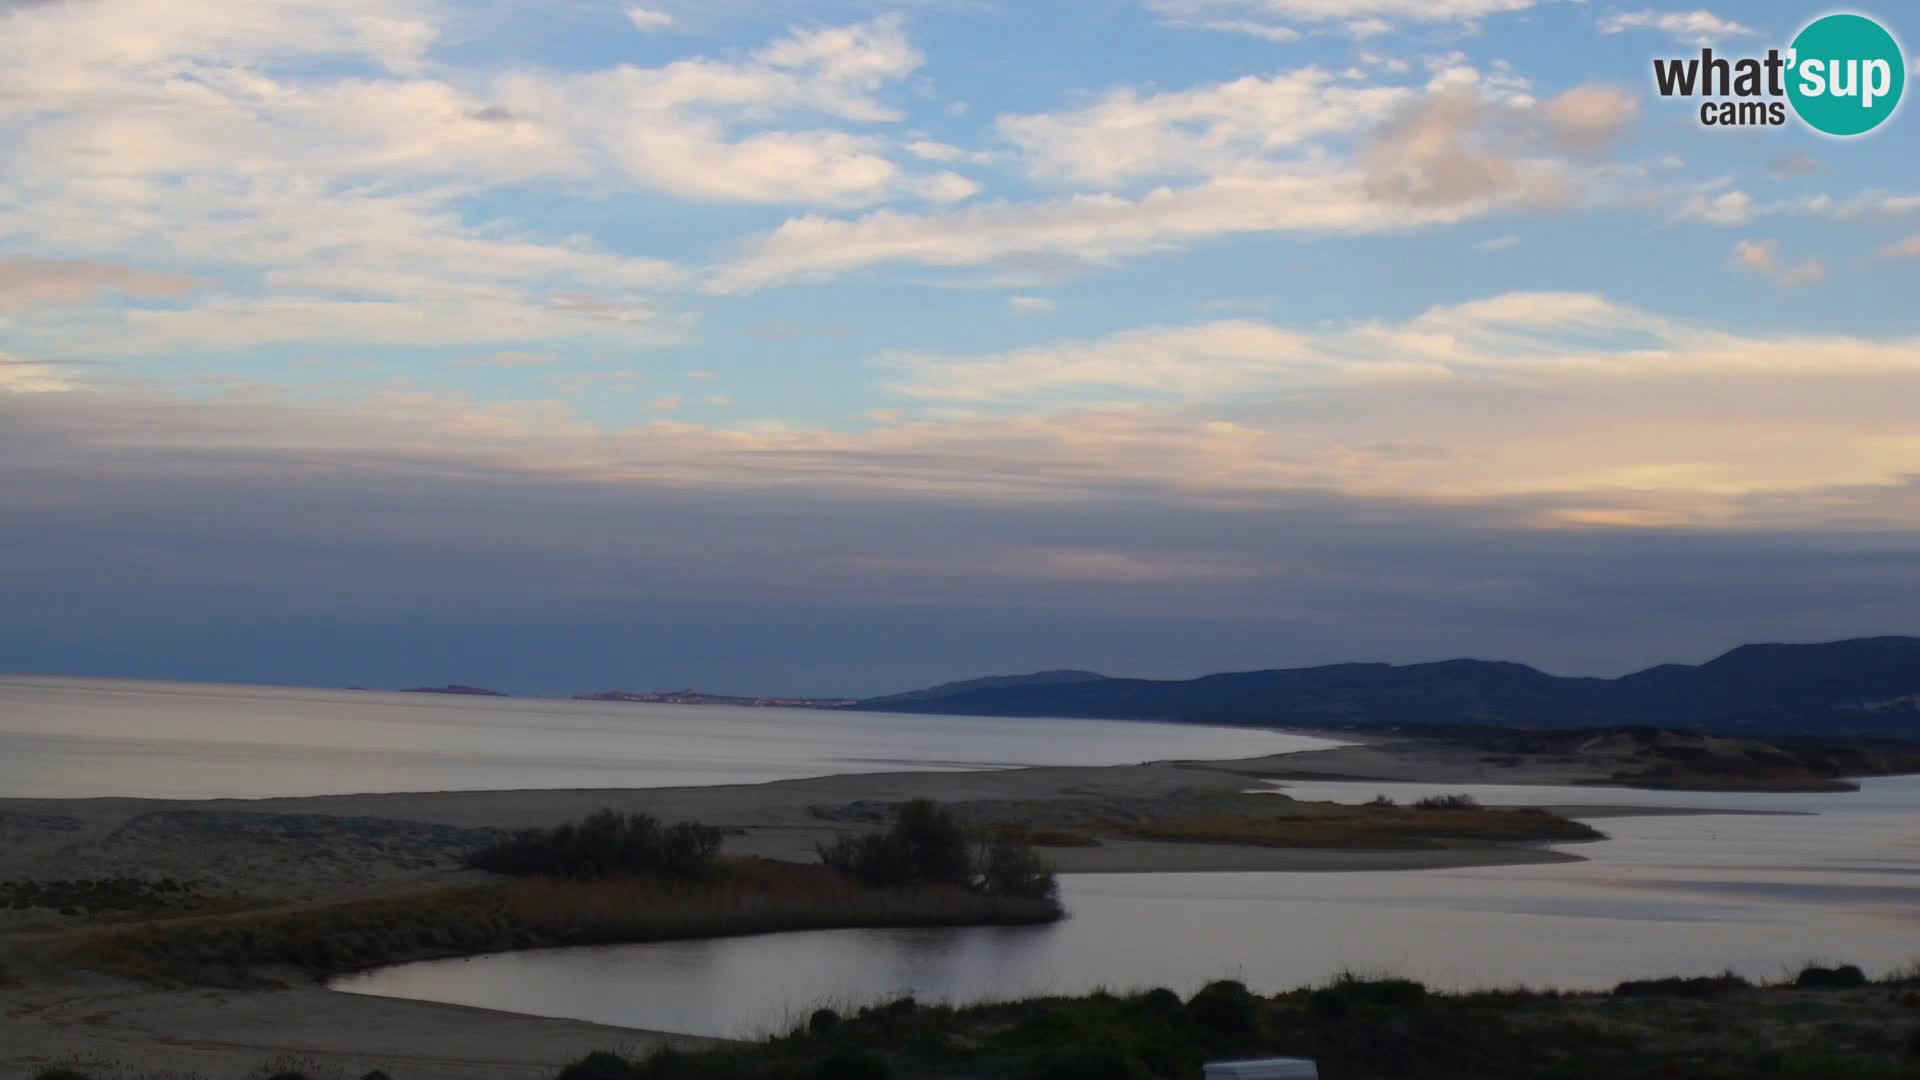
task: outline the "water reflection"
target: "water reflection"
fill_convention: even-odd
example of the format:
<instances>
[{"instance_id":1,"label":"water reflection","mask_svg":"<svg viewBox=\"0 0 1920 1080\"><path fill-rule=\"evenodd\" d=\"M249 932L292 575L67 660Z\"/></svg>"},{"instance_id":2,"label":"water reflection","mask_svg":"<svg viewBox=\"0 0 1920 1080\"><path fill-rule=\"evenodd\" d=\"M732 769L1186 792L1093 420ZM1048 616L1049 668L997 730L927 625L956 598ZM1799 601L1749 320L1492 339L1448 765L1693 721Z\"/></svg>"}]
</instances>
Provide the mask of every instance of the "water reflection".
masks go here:
<instances>
[{"instance_id":1,"label":"water reflection","mask_svg":"<svg viewBox=\"0 0 1920 1080\"><path fill-rule=\"evenodd\" d=\"M1877 972L1920 958L1913 913L1920 910L1920 853L1911 828L1920 804L1920 777L1868 781L1862 793L1842 795L1695 795L1696 804L1731 810L1795 811L1791 814L1628 817L1600 821L1611 839L1575 847L1589 862L1411 872L1070 875L1062 886L1073 917L1056 927L933 931L836 931L643 946L549 951L405 966L345 981L341 989L704 1034L743 1035L782 1029L819 1004L847 1006L910 993L927 1000L960 1001L1165 985L1185 992L1215 978L1236 977L1265 989L1286 989L1348 970L1404 973L1444 986L1535 985L1602 988L1622 979L1728 969L1771 978L1814 958L1854 961ZM1482 789L1472 792L1484 802L1687 805L1686 793ZM1421 786L1313 784L1292 789L1301 796L1362 801L1381 791L1401 797L1432 791Z\"/></svg>"}]
</instances>

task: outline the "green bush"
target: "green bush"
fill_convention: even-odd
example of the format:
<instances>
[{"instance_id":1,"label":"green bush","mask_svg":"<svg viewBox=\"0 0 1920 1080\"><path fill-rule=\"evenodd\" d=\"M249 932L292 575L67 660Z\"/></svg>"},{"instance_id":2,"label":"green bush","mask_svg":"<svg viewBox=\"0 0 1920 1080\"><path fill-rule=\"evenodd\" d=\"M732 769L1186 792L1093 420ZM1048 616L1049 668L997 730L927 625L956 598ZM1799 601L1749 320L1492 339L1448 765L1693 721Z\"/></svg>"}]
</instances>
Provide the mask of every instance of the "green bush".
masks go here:
<instances>
[{"instance_id":1,"label":"green bush","mask_svg":"<svg viewBox=\"0 0 1920 1080\"><path fill-rule=\"evenodd\" d=\"M947 886L972 889L985 895L1030 900L1054 900L1058 892L1053 872L1034 852L1029 842L1004 830L993 833L976 856L966 830L951 811L930 800L920 799L903 804L887 832L840 837L831 845L816 846L821 863L868 886L880 888Z\"/></svg>"},{"instance_id":2,"label":"green bush","mask_svg":"<svg viewBox=\"0 0 1920 1080\"><path fill-rule=\"evenodd\" d=\"M839 1015L835 1010L828 1008L821 1008L816 1010L810 1015L807 1026L808 1032L815 1036L825 1035L839 1026L841 1019Z\"/></svg>"},{"instance_id":3,"label":"green bush","mask_svg":"<svg viewBox=\"0 0 1920 1080\"><path fill-rule=\"evenodd\" d=\"M1626 981L1617 985L1611 993L1616 997L1674 996L1701 998L1750 989L1753 985L1743 977L1729 972L1718 976L1704 977L1668 977L1659 979Z\"/></svg>"},{"instance_id":4,"label":"green bush","mask_svg":"<svg viewBox=\"0 0 1920 1080\"><path fill-rule=\"evenodd\" d=\"M1403 1009L1416 1007L1426 1000L1428 991L1424 984L1414 980L1399 978L1366 979L1347 977L1338 981L1333 989L1349 1000L1388 1009Z\"/></svg>"},{"instance_id":5,"label":"green bush","mask_svg":"<svg viewBox=\"0 0 1920 1080\"><path fill-rule=\"evenodd\" d=\"M1115 1050L1086 1048L1066 1050L1041 1056L1034 1061L1025 1074L1025 1080L1146 1080L1147 1074L1136 1060Z\"/></svg>"},{"instance_id":6,"label":"green bush","mask_svg":"<svg viewBox=\"0 0 1920 1080\"><path fill-rule=\"evenodd\" d=\"M603 1051L594 1051L581 1059L566 1066L560 1073L557 1080L633 1080L636 1071L633 1065L618 1055Z\"/></svg>"},{"instance_id":7,"label":"green bush","mask_svg":"<svg viewBox=\"0 0 1920 1080\"><path fill-rule=\"evenodd\" d=\"M952 813L931 800L917 799L902 805L892 826L884 833L841 838L833 845L818 848L821 860L829 866L874 887L901 887L919 885L971 886L973 879L973 863L966 833Z\"/></svg>"},{"instance_id":8,"label":"green bush","mask_svg":"<svg viewBox=\"0 0 1920 1080\"><path fill-rule=\"evenodd\" d=\"M987 842L982 851L979 880L980 888L989 895L1048 900L1055 899L1058 892L1056 880L1051 868L1034 851L1031 845L1014 839L1002 838Z\"/></svg>"},{"instance_id":9,"label":"green bush","mask_svg":"<svg viewBox=\"0 0 1920 1080\"><path fill-rule=\"evenodd\" d=\"M1794 985L1799 988L1816 989L1853 989L1867 986L1869 981L1862 969L1855 965L1848 964L1832 968L1810 965L1802 970L1795 979Z\"/></svg>"},{"instance_id":10,"label":"green bush","mask_svg":"<svg viewBox=\"0 0 1920 1080\"><path fill-rule=\"evenodd\" d=\"M1420 799L1413 804L1416 808L1426 810L1474 810L1480 808L1480 804L1472 796L1464 794L1431 796Z\"/></svg>"},{"instance_id":11,"label":"green bush","mask_svg":"<svg viewBox=\"0 0 1920 1080\"><path fill-rule=\"evenodd\" d=\"M853 1051L841 1051L819 1063L808 1075L811 1080L892 1080L893 1070L885 1061L871 1054Z\"/></svg>"},{"instance_id":12,"label":"green bush","mask_svg":"<svg viewBox=\"0 0 1920 1080\"><path fill-rule=\"evenodd\" d=\"M1183 1008L1183 1003L1179 996L1172 990L1163 987L1150 990L1136 998L1140 1005L1150 1012L1161 1015L1175 1015Z\"/></svg>"},{"instance_id":13,"label":"green bush","mask_svg":"<svg viewBox=\"0 0 1920 1080\"><path fill-rule=\"evenodd\" d=\"M1243 984L1233 981L1219 981L1202 988L1187 1003L1186 1014L1195 1025L1212 1034L1224 1037L1238 1037L1250 1034L1255 1030L1257 1015L1256 999Z\"/></svg>"},{"instance_id":14,"label":"green bush","mask_svg":"<svg viewBox=\"0 0 1920 1080\"><path fill-rule=\"evenodd\" d=\"M665 827L649 815L602 810L577 824L566 824L550 829L523 829L506 840L470 854L466 861L472 868L510 875L592 879L632 875L660 874L687 879L710 878L722 842L723 830L686 821Z\"/></svg>"}]
</instances>

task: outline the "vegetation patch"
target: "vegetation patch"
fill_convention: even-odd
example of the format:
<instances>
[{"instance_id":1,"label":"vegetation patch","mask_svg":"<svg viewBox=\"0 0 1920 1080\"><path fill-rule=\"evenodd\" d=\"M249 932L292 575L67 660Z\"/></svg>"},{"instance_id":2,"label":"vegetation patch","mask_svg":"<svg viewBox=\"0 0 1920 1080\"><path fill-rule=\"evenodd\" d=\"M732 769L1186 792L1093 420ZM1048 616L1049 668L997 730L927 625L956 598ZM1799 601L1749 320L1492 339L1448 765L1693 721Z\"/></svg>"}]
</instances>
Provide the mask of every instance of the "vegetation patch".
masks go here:
<instances>
[{"instance_id":1,"label":"vegetation patch","mask_svg":"<svg viewBox=\"0 0 1920 1080\"><path fill-rule=\"evenodd\" d=\"M998 822L986 827L984 834L990 839L1023 842L1035 847L1066 848L1088 848L1101 846L1099 838L1089 833L1068 829L1032 828L1014 823Z\"/></svg>"},{"instance_id":2,"label":"vegetation patch","mask_svg":"<svg viewBox=\"0 0 1920 1080\"><path fill-rule=\"evenodd\" d=\"M1282 815L1216 814L1115 824L1109 828L1119 835L1142 840L1310 848L1419 849L1491 843L1591 840L1603 835L1590 826L1535 809L1459 808L1443 812L1371 803L1331 813Z\"/></svg>"},{"instance_id":3,"label":"vegetation patch","mask_svg":"<svg viewBox=\"0 0 1920 1080\"><path fill-rule=\"evenodd\" d=\"M1052 870L1034 854L1030 841L1005 831L989 832L977 844L953 812L931 800L919 799L901 805L891 826L883 832L841 837L833 844L818 846L820 862L843 876L871 888L944 887L971 891L986 896L1054 903L1058 888Z\"/></svg>"},{"instance_id":4,"label":"vegetation patch","mask_svg":"<svg viewBox=\"0 0 1920 1080\"><path fill-rule=\"evenodd\" d=\"M1326 1080L1747 1080L1757 1076L1799 1080L1910 1080L1920 1073L1920 1021L1887 983L1809 993L1790 984L1754 986L1726 976L1640 980L1656 992L1577 994L1523 991L1446 994L1405 978L1344 976L1318 987L1265 997L1232 980L1210 984L1184 1000L1171 991L1044 998L957 1008L902 999L843 1016L822 1011L787 1036L695 1052L664 1049L642 1059L604 1051L588 1054L559 1071L556 1080L1193 1080L1207 1061L1271 1056L1312 1058ZM252 1073L254 1079L322 1072L281 1060ZM86 1065L43 1073L37 1080L95 1080L96 1070Z\"/></svg>"},{"instance_id":5,"label":"vegetation patch","mask_svg":"<svg viewBox=\"0 0 1920 1080\"><path fill-rule=\"evenodd\" d=\"M0 882L0 909L50 909L66 915L91 915L111 913L152 913L203 908L213 903L197 886L168 877L155 880L127 877L72 880L21 880Z\"/></svg>"},{"instance_id":6,"label":"vegetation patch","mask_svg":"<svg viewBox=\"0 0 1920 1080\"><path fill-rule=\"evenodd\" d=\"M703 880L712 877L725 832L719 828L683 821L666 827L649 815L601 810L579 823L570 823L549 829L527 829L467 856L468 867L514 876L543 876L592 879L655 874L690 880Z\"/></svg>"},{"instance_id":7,"label":"vegetation patch","mask_svg":"<svg viewBox=\"0 0 1920 1080\"><path fill-rule=\"evenodd\" d=\"M138 978L195 984L240 985L260 979L267 969L290 967L316 977L413 960L553 946L644 942L806 929L1037 923L1060 918L1058 903L942 886L872 889L824 868L758 860L717 860L708 881L661 876L586 880L543 878L424 891L398 896L291 910L169 920L91 936L72 947L73 958L89 967Z\"/></svg>"}]
</instances>

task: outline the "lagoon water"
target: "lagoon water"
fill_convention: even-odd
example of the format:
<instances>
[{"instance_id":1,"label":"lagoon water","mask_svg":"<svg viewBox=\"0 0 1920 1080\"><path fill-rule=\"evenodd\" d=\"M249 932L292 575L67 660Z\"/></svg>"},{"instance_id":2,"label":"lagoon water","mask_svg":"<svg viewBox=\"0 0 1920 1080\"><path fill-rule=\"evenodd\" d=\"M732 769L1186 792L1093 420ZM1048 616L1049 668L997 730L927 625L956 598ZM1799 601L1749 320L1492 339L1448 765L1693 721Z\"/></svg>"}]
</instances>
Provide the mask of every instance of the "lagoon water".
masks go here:
<instances>
[{"instance_id":1,"label":"lagoon water","mask_svg":"<svg viewBox=\"0 0 1920 1080\"><path fill-rule=\"evenodd\" d=\"M1187 992L1213 978L1236 977L1269 991L1317 981L1343 969L1403 973L1441 985L1605 986L1619 979L1728 969L1769 977L1814 958L1855 961L1877 972L1920 959L1920 777L1867 780L1861 793L1809 795L1703 794L1612 789L1484 787L1469 790L1485 803L1695 806L1724 814L1605 818L1609 840L1570 847L1587 862L1417 872L1081 875L1062 880L1069 920L1043 928L820 932L623 947L532 952L398 967L343 980L340 989L695 1033L736 1036L780 1029L822 1003L843 1006L907 995L953 1001L1165 985ZM1323 740L1263 731L1067 720L1012 720L459 697L257 687L0 677L0 797L253 797L362 792L724 784L875 770L996 768L1027 764L1108 764L1170 758L1230 758L1328 746ZM1315 782L1285 788L1300 798L1363 801L1381 792L1406 800L1450 787Z\"/></svg>"},{"instance_id":2,"label":"lagoon water","mask_svg":"<svg viewBox=\"0 0 1920 1080\"><path fill-rule=\"evenodd\" d=\"M358 793L555 788L622 788L745 783L858 772L1003 768L1024 765L1110 765L1176 758L1225 759L1338 745L1321 739L1261 730L1073 720L1020 720L804 710L660 705L201 684L0 676L0 797L248 798Z\"/></svg>"},{"instance_id":3,"label":"lagoon water","mask_svg":"<svg viewBox=\"0 0 1920 1080\"><path fill-rule=\"evenodd\" d=\"M1384 872L1079 875L1062 879L1070 919L1053 927L796 933L721 940L531 952L402 966L342 980L342 991L422 999L698 1034L737 1036L784 1030L821 1004L844 1007L907 995L950 1002L1165 985L1186 993L1215 978L1232 977L1269 992L1317 982L1344 970L1404 974L1449 988L1512 985L1601 988L1623 979L1736 970L1754 977L1776 977L1810 960L1851 961L1878 972L1920 960L1920 777L1868 780L1860 793L1809 795L1702 794L1582 788L1464 788L1489 804L1609 804L1787 812L1607 818L1596 822L1611 838L1567 847L1589 861L1471 869ZM1300 797L1360 802L1382 792L1404 799L1436 792L1430 785L1312 783L1290 787Z\"/></svg>"}]
</instances>

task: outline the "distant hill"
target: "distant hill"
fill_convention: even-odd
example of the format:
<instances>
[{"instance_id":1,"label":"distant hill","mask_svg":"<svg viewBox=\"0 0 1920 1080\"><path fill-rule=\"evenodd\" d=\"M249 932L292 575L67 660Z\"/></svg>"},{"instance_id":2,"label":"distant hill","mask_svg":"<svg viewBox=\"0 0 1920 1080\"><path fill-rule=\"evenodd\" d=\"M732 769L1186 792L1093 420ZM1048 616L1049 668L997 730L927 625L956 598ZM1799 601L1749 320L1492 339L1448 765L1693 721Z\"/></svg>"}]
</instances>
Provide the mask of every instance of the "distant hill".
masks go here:
<instances>
[{"instance_id":1,"label":"distant hill","mask_svg":"<svg viewBox=\"0 0 1920 1080\"><path fill-rule=\"evenodd\" d=\"M1023 675L986 677L947 683L925 689L863 701L861 706L873 709L885 709L891 705L938 699L971 692L1046 686L1055 686L1073 683L1105 681L1106 677L1095 672L1075 670L1055 670Z\"/></svg>"},{"instance_id":2,"label":"distant hill","mask_svg":"<svg viewBox=\"0 0 1920 1080\"><path fill-rule=\"evenodd\" d=\"M443 686L406 688L399 692L407 693L489 697L504 697L509 696L499 691L479 687L457 684L450 684Z\"/></svg>"},{"instance_id":3,"label":"distant hill","mask_svg":"<svg viewBox=\"0 0 1920 1080\"><path fill-rule=\"evenodd\" d=\"M1465 660L1409 665L1361 663L1213 675L1191 680L1112 679L1087 672L1052 672L966 681L860 702L857 709L997 716L1050 716L1337 728L1446 727L1586 728L1630 725L1762 735L1920 737L1920 637L1884 637L1811 645L1744 645L1704 665L1663 665L1617 679L1557 677L1517 663Z\"/></svg>"}]
</instances>

